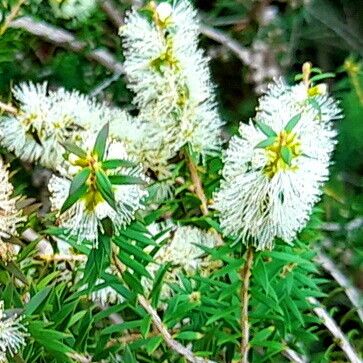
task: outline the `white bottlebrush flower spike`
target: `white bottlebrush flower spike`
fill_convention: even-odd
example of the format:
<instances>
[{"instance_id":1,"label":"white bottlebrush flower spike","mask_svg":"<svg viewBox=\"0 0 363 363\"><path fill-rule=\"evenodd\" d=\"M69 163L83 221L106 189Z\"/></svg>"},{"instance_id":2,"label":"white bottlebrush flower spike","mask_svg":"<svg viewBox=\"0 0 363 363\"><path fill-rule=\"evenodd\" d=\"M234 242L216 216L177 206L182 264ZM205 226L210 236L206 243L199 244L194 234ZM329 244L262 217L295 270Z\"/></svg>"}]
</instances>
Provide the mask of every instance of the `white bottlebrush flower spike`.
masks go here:
<instances>
[{"instance_id":1,"label":"white bottlebrush flower spike","mask_svg":"<svg viewBox=\"0 0 363 363\"><path fill-rule=\"evenodd\" d=\"M89 189L86 194L64 213L59 216L59 225L69 231L71 235L77 236L78 242L85 240L90 241L97 247L98 241L98 229L102 229L101 221L105 218L109 217L114 227L116 233L133 219L135 213L138 209L143 208L142 199L146 197L147 193L142 186L133 184L129 185L112 185L117 210L113 209L103 198L98 191L93 190L90 183ZM71 180L66 177L60 177L53 175L49 183L48 188L51 194L50 198L53 210L59 211L69 194ZM105 160L122 159L128 159L123 144L119 142L111 142L107 148ZM109 175L116 173L120 173L123 175L133 176L145 179L142 173L141 166L130 168L123 167L115 170L108 170ZM70 178L81 170L79 167L72 165L68 170Z\"/></svg>"},{"instance_id":2,"label":"white bottlebrush flower spike","mask_svg":"<svg viewBox=\"0 0 363 363\"><path fill-rule=\"evenodd\" d=\"M90 98L75 91L70 92L62 88L55 91L48 91L46 83L41 84L23 83L14 89L13 93L15 98L19 103L19 110L16 115L8 116L0 120L0 140L2 145L14 152L16 156L25 161L38 162L43 166L55 169L62 163L64 150L60 143L67 141L81 141L89 131L97 131L106 123L112 119L112 114L105 106L97 104Z\"/></svg>"},{"instance_id":3,"label":"white bottlebrush flower spike","mask_svg":"<svg viewBox=\"0 0 363 363\"><path fill-rule=\"evenodd\" d=\"M0 157L0 261L5 263L10 261L16 253L16 246L3 240L17 234L16 233L16 228L19 223L25 219L21 216L21 212L17 210L16 205L17 198L12 197L13 191L13 187L9 180L9 174L7 168L3 163L2 159Z\"/></svg>"},{"instance_id":4,"label":"white bottlebrush flower spike","mask_svg":"<svg viewBox=\"0 0 363 363\"><path fill-rule=\"evenodd\" d=\"M169 284L179 282L178 274L183 272L191 276L198 271L202 273L210 271L215 264L205 254L204 250L196 245L201 245L210 248L212 248L218 245L218 241L213 233L205 232L195 227L185 226L177 227L171 240L160 248L154 257L155 263L151 263L147 266L147 270L153 278L162 264L170 263L172 265L164 277L164 284L162 288L162 298L170 297L171 291ZM144 278L143 283L147 290L152 289L152 281Z\"/></svg>"},{"instance_id":5,"label":"white bottlebrush flower spike","mask_svg":"<svg viewBox=\"0 0 363 363\"><path fill-rule=\"evenodd\" d=\"M97 4L97 0L49 0L51 6L55 16L60 18L67 19L72 19L74 18L78 20L83 20L90 16L95 9Z\"/></svg>"},{"instance_id":6,"label":"white bottlebrush flower spike","mask_svg":"<svg viewBox=\"0 0 363 363\"><path fill-rule=\"evenodd\" d=\"M136 95L134 101L140 110L139 118L141 122L153 125L149 129L163 141L162 147L167 150L169 158L174 156L177 151L185 144L189 144L195 152L203 155L216 153L220 146L220 130L222 123L216 109L214 93L214 88L211 82L208 61L198 46L199 23L196 12L187 0L175 1L172 6L164 1L157 6L153 1L146 7L153 13L151 20L136 10L129 12L121 32L124 41L125 63L125 71L130 82L129 87Z\"/></svg>"},{"instance_id":7,"label":"white bottlebrush flower spike","mask_svg":"<svg viewBox=\"0 0 363 363\"><path fill-rule=\"evenodd\" d=\"M14 315L10 317L5 316L4 309L4 302L0 300L0 362L7 362L6 356L8 355L12 357L19 352L19 351L23 345L24 347L26 343L25 338L28 335L25 326L21 322L21 318Z\"/></svg>"},{"instance_id":8,"label":"white bottlebrush flower spike","mask_svg":"<svg viewBox=\"0 0 363 363\"><path fill-rule=\"evenodd\" d=\"M290 244L301 229L305 226L314 205L319 200L322 184L327 180L331 154L335 144L334 138L336 134L333 128L332 121L340 117L340 110L334 100L326 95L321 94L321 87L308 88L303 83L290 87L281 82L271 85L267 93L260 100L255 121L240 125L240 135L233 137L224 158L225 163L220 191L215 195L215 207L220 213L220 221L226 235L231 235L245 243L251 242L259 249L272 248L275 236L281 239ZM268 126L269 136L261 130Z\"/></svg>"}]
</instances>

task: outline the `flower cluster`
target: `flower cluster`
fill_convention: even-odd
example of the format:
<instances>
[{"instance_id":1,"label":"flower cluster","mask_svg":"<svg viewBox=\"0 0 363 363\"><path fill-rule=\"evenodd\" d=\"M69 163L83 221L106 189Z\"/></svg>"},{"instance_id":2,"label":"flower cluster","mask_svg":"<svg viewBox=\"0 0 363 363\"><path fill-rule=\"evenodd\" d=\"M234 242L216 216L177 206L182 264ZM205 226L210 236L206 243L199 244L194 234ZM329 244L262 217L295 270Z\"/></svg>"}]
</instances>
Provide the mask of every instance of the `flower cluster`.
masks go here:
<instances>
[{"instance_id":1,"label":"flower cluster","mask_svg":"<svg viewBox=\"0 0 363 363\"><path fill-rule=\"evenodd\" d=\"M56 17L66 19L72 19L74 18L81 21L85 19L90 16L93 11L95 10L97 2L96 0L49 0L51 6L54 14Z\"/></svg>"},{"instance_id":2,"label":"flower cluster","mask_svg":"<svg viewBox=\"0 0 363 363\"><path fill-rule=\"evenodd\" d=\"M99 230L103 231L102 220L109 218L113 225L116 234L133 219L135 212L143 206L141 201L147 195L147 191L141 186L139 181L147 181L142 173L141 166L131 166L132 162L128 160L123 144L119 142L111 142L106 148L104 161L102 161L96 153L89 149L82 158L75 156L68 166L67 175L61 177L53 175L49 183L50 199L54 210L59 211L59 225L69 231L71 235L77 236L79 242L86 240L91 242L97 247ZM113 178L115 183L111 185L113 205L110 204L107 192L101 184L102 179L107 186L110 182L108 178ZM83 194L66 211L62 210L66 201L71 201L73 192L75 196L79 191ZM75 184L79 187L77 191L73 189L70 177L74 177ZM78 182L79 178L84 178L84 187Z\"/></svg>"},{"instance_id":3,"label":"flower cluster","mask_svg":"<svg viewBox=\"0 0 363 363\"><path fill-rule=\"evenodd\" d=\"M0 259L3 263L7 263L13 258L16 253L16 246L3 240L4 238L8 238L11 236L16 235L16 227L23 219L20 212L16 207L17 198L12 197L13 191L13 187L9 180L9 175L6 167L3 163L2 159L0 157Z\"/></svg>"},{"instance_id":4,"label":"flower cluster","mask_svg":"<svg viewBox=\"0 0 363 363\"><path fill-rule=\"evenodd\" d=\"M16 156L25 161L38 162L45 167L56 169L63 161L62 155L64 151L62 144L66 141L80 142L86 138L88 134L96 132L104 124L112 121L112 113L107 107L98 104L88 97L75 91L70 92L62 88L54 91L48 91L46 83L41 84L23 83L16 87L13 92L15 99L21 104L17 114L5 117L0 122L0 141L3 146L14 152Z\"/></svg>"},{"instance_id":5,"label":"flower cluster","mask_svg":"<svg viewBox=\"0 0 363 363\"><path fill-rule=\"evenodd\" d=\"M21 322L22 318L15 315L10 317L6 317L4 310L4 302L0 300L0 362L7 362L7 354L11 356L11 357L18 353L22 346L26 345L25 338L27 335L27 331L25 327Z\"/></svg>"},{"instance_id":6,"label":"flower cluster","mask_svg":"<svg viewBox=\"0 0 363 363\"><path fill-rule=\"evenodd\" d=\"M272 248L275 236L290 244L298 233L305 225L315 203L319 200L322 184L327 180L331 154L335 144L334 138L336 133L332 127L332 121L340 117L340 110L336 102L326 94L325 85L310 87L303 82L294 86L288 86L281 81L269 86L268 91L260 100L255 120L251 120L248 124L240 124L240 135L233 137L224 157L225 165L223 171L224 180L222 182L220 191L215 195L215 207L220 213L220 218L225 234L234 236L246 244L250 242L259 249Z\"/></svg>"},{"instance_id":7,"label":"flower cluster","mask_svg":"<svg viewBox=\"0 0 363 363\"><path fill-rule=\"evenodd\" d=\"M129 82L129 87L136 95L134 101L140 111L138 118L141 122L147 125L146 139L151 140L149 146L153 145L154 155L160 150L158 157L171 158L183 145L188 144L197 153L203 155L216 153L220 146L220 130L222 123L216 109L214 90L210 77L207 60L203 53L198 47L199 24L196 12L186 0L181 0L171 5L165 2L160 3L157 7L154 2L150 2L143 13L133 9L127 16L125 24L120 31L123 38L125 57L125 69Z\"/></svg>"},{"instance_id":8,"label":"flower cluster","mask_svg":"<svg viewBox=\"0 0 363 363\"><path fill-rule=\"evenodd\" d=\"M164 282L161 293L163 299L170 297L172 292L169 284L179 283L179 274L183 272L189 275L193 275L198 271L201 273L209 273L213 268L214 262L206 256L204 250L198 245L210 248L216 247L219 243L214 234L205 232L195 227L185 226L176 228L169 243L162 245L154 257L155 262L148 264L147 269L151 276L154 277L161 266L168 263L171 265L164 277ZM143 284L149 292L153 284L149 279L143 278Z\"/></svg>"}]
</instances>

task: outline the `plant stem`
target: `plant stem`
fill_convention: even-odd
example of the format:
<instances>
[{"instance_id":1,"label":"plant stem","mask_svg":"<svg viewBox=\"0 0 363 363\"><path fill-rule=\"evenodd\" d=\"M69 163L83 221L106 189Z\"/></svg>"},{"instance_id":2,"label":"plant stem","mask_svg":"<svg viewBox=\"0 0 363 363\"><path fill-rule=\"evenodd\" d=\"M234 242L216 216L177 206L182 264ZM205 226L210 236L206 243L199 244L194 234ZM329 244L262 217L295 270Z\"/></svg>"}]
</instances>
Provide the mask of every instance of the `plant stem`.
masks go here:
<instances>
[{"instance_id":1,"label":"plant stem","mask_svg":"<svg viewBox=\"0 0 363 363\"><path fill-rule=\"evenodd\" d=\"M199 199L201 203L200 208L202 212L203 216L208 215L209 212L207 199L203 188L201 180L198 174L197 168L188 152L186 151L185 150L185 155L187 164L191 177L192 182L195 190L195 193Z\"/></svg>"},{"instance_id":2,"label":"plant stem","mask_svg":"<svg viewBox=\"0 0 363 363\"><path fill-rule=\"evenodd\" d=\"M0 101L0 110L13 114L16 114L17 113L17 109L11 105L10 104L6 104Z\"/></svg>"},{"instance_id":3,"label":"plant stem","mask_svg":"<svg viewBox=\"0 0 363 363\"><path fill-rule=\"evenodd\" d=\"M246 261L241 272L241 280L242 284L241 289L241 301L242 305L241 318L241 329L242 335L240 351L241 355L241 363L248 363L249 341L249 321L248 316L249 296L249 292L250 280L254 254L253 247L249 246L247 250Z\"/></svg>"}]
</instances>

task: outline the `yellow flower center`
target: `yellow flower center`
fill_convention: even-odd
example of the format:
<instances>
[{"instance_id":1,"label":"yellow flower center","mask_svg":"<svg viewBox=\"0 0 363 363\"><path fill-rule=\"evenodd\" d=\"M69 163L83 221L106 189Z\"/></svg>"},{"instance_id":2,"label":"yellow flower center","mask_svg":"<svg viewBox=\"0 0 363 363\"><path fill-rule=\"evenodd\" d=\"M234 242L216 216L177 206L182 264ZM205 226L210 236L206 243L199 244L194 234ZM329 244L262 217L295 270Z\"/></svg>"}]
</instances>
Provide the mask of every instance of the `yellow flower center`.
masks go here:
<instances>
[{"instance_id":1,"label":"yellow flower center","mask_svg":"<svg viewBox=\"0 0 363 363\"><path fill-rule=\"evenodd\" d=\"M270 179L279 172L289 170L295 171L298 167L292 164L285 161L282 155L283 149L287 149L291 157L291 161L292 161L301 154L301 145L299 139L295 133L282 130L276 137L274 143L266 147L266 151L268 160L267 164L264 168L264 172Z\"/></svg>"}]
</instances>

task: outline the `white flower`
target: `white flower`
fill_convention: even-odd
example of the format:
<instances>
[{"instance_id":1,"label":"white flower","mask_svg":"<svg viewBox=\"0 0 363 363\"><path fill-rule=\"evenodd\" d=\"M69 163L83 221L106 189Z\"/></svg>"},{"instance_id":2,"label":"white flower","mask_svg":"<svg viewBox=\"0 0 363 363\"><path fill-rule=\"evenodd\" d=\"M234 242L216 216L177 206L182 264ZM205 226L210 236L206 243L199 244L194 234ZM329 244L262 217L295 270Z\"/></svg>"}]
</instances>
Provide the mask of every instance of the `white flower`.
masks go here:
<instances>
[{"instance_id":1,"label":"white flower","mask_svg":"<svg viewBox=\"0 0 363 363\"><path fill-rule=\"evenodd\" d=\"M17 234L16 229L18 224L25 219L21 216L21 212L17 210L16 205L18 198L12 197L13 191L13 187L9 180L9 174L7 168L3 163L2 159L0 157L0 260L5 263L11 260L17 252L17 246L3 240Z\"/></svg>"},{"instance_id":2,"label":"white flower","mask_svg":"<svg viewBox=\"0 0 363 363\"><path fill-rule=\"evenodd\" d=\"M301 229L305 226L314 205L319 199L323 183L327 180L331 154L334 148L336 132L332 128L332 121L340 117L340 111L335 101L326 95L308 96L311 91L303 83L290 87L280 82L270 86L268 92L260 100L255 122L240 125L240 136L233 137L225 154L225 163L220 191L215 195L215 207L220 213L220 221L226 235L232 235L246 244L250 241L259 249L272 248L275 236L281 239L290 244ZM255 123L265 124L277 134L269 139ZM285 130L287 123L293 119L298 120L296 126L291 130ZM266 141L265 145L257 145Z\"/></svg>"},{"instance_id":3,"label":"white flower","mask_svg":"<svg viewBox=\"0 0 363 363\"><path fill-rule=\"evenodd\" d=\"M53 10L55 16L59 18L68 19L76 18L78 20L83 20L90 16L93 11L95 10L97 2L96 0L49 0L51 6Z\"/></svg>"},{"instance_id":4,"label":"white flower","mask_svg":"<svg viewBox=\"0 0 363 363\"><path fill-rule=\"evenodd\" d=\"M164 283L161 294L163 299L171 296L172 291L168 285L172 283L179 283L179 279L178 275L183 271L189 275L193 275L199 270L202 274L206 270L210 271L210 265L213 264L205 254L204 250L196 245L201 245L210 248L217 246L218 242L214 234L205 232L195 227L184 226L176 228L175 232L169 243L162 245L154 257L154 263L151 263L146 267L151 276L154 277L162 264L170 263L172 265L164 276ZM144 277L143 284L149 292L152 287L152 282ZM166 235L161 240L165 240Z\"/></svg>"},{"instance_id":5,"label":"white flower","mask_svg":"<svg viewBox=\"0 0 363 363\"><path fill-rule=\"evenodd\" d=\"M8 354L12 357L19 352L22 346L26 346L25 337L28 335L25 326L21 322L22 318L15 315L7 317L4 312L4 302L0 300L0 362L6 362L6 355Z\"/></svg>"},{"instance_id":6,"label":"white flower","mask_svg":"<svg viewBox=\"0 0 363 363\"><path fill-rule=\"evenodd\" d=\"M117 211L110 206L97 191L89 189L85 196L79 200L69 209L58 217L60 226L68 230L71 235L77 236L79 242L85 240L93 242L96 247L98 243L98 230L102 228L101 221L107 217L109 217L115 229L116 235L119 230L129 223L134 217L135 212L139 209L143 208L142 199L148 194L141 185L113 185L113 189ZM71 181L65 177L60 177L53 175L49 183L48 187L51 194L50 198L53 210L60 210L64 202L68 198ZM127 155L124 150L123 144L119 142L111 142L108 147L106 159L127 159ZM141 178L146 178L142 175L141 166L133 168L119 168L115 171L124 175L135 176ZM79 170L73 166L69 171L73 171L74 175Z\"/></svg>"},{"instance_id":7,"label":"white flower","mask_svg":"<svg viewBox=\"0 0 363 363\"><path fill-rule=\"evenodd\" d=\"M97 104L91 99L75 91L69 92L62 88L55 91L47 91L47 84L21 83L13 92L20 105L19 112L15 115L6 117L0 120L0 127L1 143L10 150L18 157L25 161L33 162L37 161L43 166L55 169L62 163L64 150L61 144L66 141L80 141L84 139L88 132L95 132L112 119L110 111L105 106Z\"/></svg>"},{"instance_id":8,"label":"white flower","mask_svg":"<svg viewBox=\"0 0 363 363\"><path fill-rule=\"evenodd\" d=\"M149 5L154 15L151 22L136 10L129 12L125 22L125 26L120 29L124 40L125 58L125 69L129 82L130 89L136 94L134 101L140 110L139 121L153 125L146 131L159 135L168 154L173 157L184 144L190 144L194 151L203 155L216 153L220 147L220 130L222 123L216 109L214 89L210 79L210 72L208 68L208 61L198 46L199 23L196 12L186 0L175 2L172 7L166 3L161 3L156 7L152 1Z\"/></svg>"}]
</instances>

